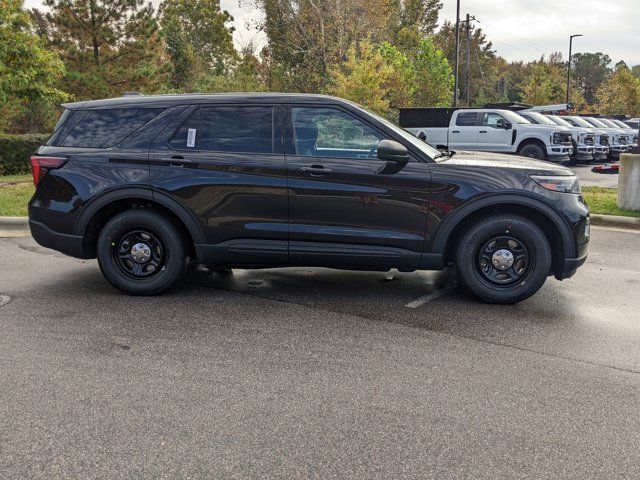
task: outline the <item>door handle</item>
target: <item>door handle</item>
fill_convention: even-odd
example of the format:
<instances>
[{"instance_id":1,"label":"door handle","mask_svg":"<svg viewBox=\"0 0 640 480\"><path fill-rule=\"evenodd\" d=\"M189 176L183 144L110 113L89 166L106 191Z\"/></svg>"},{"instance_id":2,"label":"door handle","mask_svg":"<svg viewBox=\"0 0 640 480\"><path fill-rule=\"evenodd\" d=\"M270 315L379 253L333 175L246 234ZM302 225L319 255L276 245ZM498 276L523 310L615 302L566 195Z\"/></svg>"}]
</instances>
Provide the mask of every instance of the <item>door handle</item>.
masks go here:
<instances>
[{"instance_id":1,"label":"door handle","mask_svg":"<svg viewBox=\"0 0 640 480\"><path fill-rule=\"evenodd\" d=\"M487 131L485 130L480 130L479 133L487 133Z\"/></svg>"},{"instance_id":2,"label":"door handle","mask_svg":"<svg viewBox=\"0 0 640 480\"><path fill-rule=\"evenodd\" d=\"M460 131L458 130L453 130L452 133L460 133Z\"/></svg>"},{"instance_id":3,"label":"door handle","mask_svg":"<svg viewBox=\"0 0 640 480\"><path fill-rule=\"evenodd\" d=\"M184 157L178 156L172 156L174 157L166 158L162 158L161 160L161 164L179 167L192 163L191 160L183 158Z\"/></svg>"},{"instance_id":4,"label":"door handle","mask_svg":"<svg viewBox=\"0 0 640 480\"><path fill-rule=\"evenodd\" d=\"M312 166L310 167L303 167L299 170L303 173L308 173L312 175L313 176L320 176L326 174L328 174L332 172L332 170L321 166Z\"/></svg>"}]
</instances>

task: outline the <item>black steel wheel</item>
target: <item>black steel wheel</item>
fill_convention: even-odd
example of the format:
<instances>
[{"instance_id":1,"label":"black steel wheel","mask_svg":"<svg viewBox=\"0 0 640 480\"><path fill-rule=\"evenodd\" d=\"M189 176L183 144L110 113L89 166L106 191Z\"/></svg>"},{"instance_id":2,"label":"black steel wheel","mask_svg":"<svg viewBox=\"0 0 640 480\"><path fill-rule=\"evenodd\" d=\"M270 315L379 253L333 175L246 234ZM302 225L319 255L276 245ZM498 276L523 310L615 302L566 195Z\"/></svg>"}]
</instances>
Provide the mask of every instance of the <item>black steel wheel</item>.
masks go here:
<instances>
[{"instance_id":1,"label":"black steel wheel","mask_svg":"<svg viewBox=\"0 0 640 480\"><path fill-rule=\"evenodd\" d=\"M156 235L150 231L138 229L125 233L118 239L112 243L112 260L121 271L126 275L134 279L138 279L149 278L160 273L164 267L166 258L164 254L164 247L162 243Z\"/></svg>"},{"instance_id":2,"label":"black steel wheel","mask_svg":"<svg viewBox=\"0 0 640 480\"><path fill-rule=\"evenodd\" d=\"M117 288L127 293L135 295L151 295L159 293L170 287L183 274L186 264L185 249L179 228L171 220L156 212L148 210L137 209L120 213L107 222L99 235L97 247L97 256L100 267L106 279Z\"/></svg>"},{"instance_id":3,"label":"black steel wheel","mask_svg":"<svg viewBox=\"0 0 640 480\"><path fill-rule=\"evenodd\" d=\"M461 281L477 296L488 303L511 304L524 300L539 290L551 272L552 255L548 240L539 227L533 222L520 216L504 214L485 218L470 226L460 240L456 252L456 265Z\"/></svg>"},{"instance_id":4,"label":"black steel wheel","mask_svg":"<svg viewBox=\"0 0 640 480\"><path fill-rule=\"evenodd\" d=\"M499 287L509 287L523 280L530 271L529 266L535 259L531 258L529 251L522 241L512 236L506 235L489 238L481 247L477 254L477 267L483 279L492 285Z\"/></svg>"}]
</instances>

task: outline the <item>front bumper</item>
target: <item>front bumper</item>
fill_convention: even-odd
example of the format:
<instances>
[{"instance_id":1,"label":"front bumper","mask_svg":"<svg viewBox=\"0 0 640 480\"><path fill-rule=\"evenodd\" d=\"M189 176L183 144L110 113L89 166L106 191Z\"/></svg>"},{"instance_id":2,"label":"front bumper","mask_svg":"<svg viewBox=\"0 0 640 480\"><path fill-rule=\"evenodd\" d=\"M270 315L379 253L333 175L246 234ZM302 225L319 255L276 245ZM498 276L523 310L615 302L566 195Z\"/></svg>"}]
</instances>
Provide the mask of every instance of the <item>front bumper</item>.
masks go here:
<instances>
[{"instance_id":1,"label":"front bumper","mask_svg":"<svg viewBox=\"0 0 640 480\"><path fill-rule=\"evenodd\" d=\"M578 145L576 149L576 158L579 160L592 160L594 157L595 151L595 147L593 146L584 146Z\"/></svg>"}]
</instances>

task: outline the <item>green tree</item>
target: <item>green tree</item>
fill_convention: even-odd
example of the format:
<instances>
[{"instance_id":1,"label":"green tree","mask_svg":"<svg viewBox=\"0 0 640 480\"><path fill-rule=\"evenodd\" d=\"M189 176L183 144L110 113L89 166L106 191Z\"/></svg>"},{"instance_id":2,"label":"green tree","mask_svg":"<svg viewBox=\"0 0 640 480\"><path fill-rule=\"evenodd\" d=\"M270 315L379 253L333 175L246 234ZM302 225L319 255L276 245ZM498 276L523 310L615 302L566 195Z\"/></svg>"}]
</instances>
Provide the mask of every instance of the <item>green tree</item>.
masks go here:
<instances>
[{"instance_id":1,"label":"green tree","mask_svg":"<svg viewBox=\"0 0 640 480\"><path fill-rule=\"evenodd\" d=\"M619 66L615 71L608 81L601 85L596 95L598 108L601 113L608 114L621 114L640 115L640 79L634 76L630 70L625 66Z\"/></svg>"},{"instance_id":2,"label":"green tree","mask_svg":"<svg viewBox=\"0 0 640 480\"><path fill-rule=\"evenodd\" d=\"M368 39L375 43L388 38L391 23L390 19L393 6L389 0L343 0L337 1L309 0L253 0L262 11L265 17L260 26L267 36L267 47L262 53L262 62L268 69L266 76L269 89L308 92L324 91L331 80L329 70L334 66L344 61L351 46Z\"/></svg>"},{"instance_id":3,"label":"green tree","mask_svg":"<svg viewBox=\"0 0 640 480\"><path fill-rule=\"evenodd\" d=\"M380 52L368 41L364 41L349 48L346 61L341 65L333 67L330 72L332 82L329 91L334 95L354 101L374 111L384 115L389 112L390 103L387 97L387 91L385 86L393 73L393 69L384 60Z\"/></svg>"},{"instance_id":4,"label":"green tree","mask_svg":"<svg viewBox=\"0 0 640 480\"><path fill-rule=\"evenodd\" d=\"M458 94L460 98L466 98L467 88L469 91L470 106L476 102L475 97L482 91L485 99L496 100L505 94L497 91L499 85L498 68L501 63L497 56L492 43L481 28L475 27L471 34L469 45L470 56L469 85L467 85L466 58L467 41L461 28L459 76L459 90ZM436 45L443 51L451 66L455 66L455 43L456 33L455 24L446 20L434 38Z\"/></svg>"},{"instance_id":5,"label":"green tree","mask_svg":"<svg viewBox=\"0 0 640 480\"><path fill-rule=\"evenodd\" d=\"M530 73L524 81L523 90L523 101L529 104L536 105L543 105L552 103L552 100L554 92L554 85L543 62L539 62L533 66Z\"/></svg>"},{"instance_id":6,"label":"green tree","mask_svg":"<svg viewBox=\"0 0 640 480\"><path fill-rule=\"evenodd\" d=\"M607 80L611 73L609 66L611 59L608 55L600 52L594 53L577 53L572 55L572 76L578 89L590 105L596 103L596 94L600 86Z\"/></svg>"},{"instance_id":7,"label":"green tree","mask_svg":"<svg viewBox=\"0 0 640 480\"><path fill-rule=\"evenodd\" d=\"M119 95L128 90L154 92L165 87L170 69L163 56L163 46L152 6L141 0L44 0L43 4L49 9L45 12L33 9L32 15L38 26L39 32L47 39L49 46L60 54L66 66L67 72L63 81L66 88L78 99L84 99Z\"/></svg>"},{"instance_id":8,"label":"green tree","mask_svg":"<svg viewBox=\"0 0 640 480\"><path fill-rule=\"evenodd\" d=\"M21 0L0 0L0 131L9 131L21 133L46 129L51 122L54 109L52 104L66 98L66 94L55 86L64 73L64 65L54 52L47 51L42 40L32 32L32 27L28 13L23 10Z\"/></svg>"},{"instance_id":9,"label":"green tree","mask_svg":"<svg viewBox=\"0 0 640 480\"><path fill-rule=\"evenodd\" d=\"M172 84L175 89L190 90L207 76L221 76L236 58L232 35L234 29L227 24L233 21L233 17L225 10L221 10L219 0L165 0L160 5L160 21L167 50L173 66Z\"/></svg>"},{"instance_id":10,"label":"green tree","mask_svg":"<svg viewBox=\"0 0 640 480\"><path fill-rule=\"evenodd\" d=\"M390 33L389 37L398 48L405 53L415 51L419 46L420 41L428 36L433 35L438 23L439 12L443 6L441 0L391 0L389 5L390 17Z\"/></svg>"},{"instance_id":11,"label":"green tree","mask_svg":"<svg viewBox=\"0 0 640 480\"><path fill-rule=\"evenodd\" d=\"M414 61L415 75L414 106L440 107L450 105L453 92L454 80L453 72L449 63L443 51L438 48L432 40L429 38L421 41Z\"/></svg>"},{"instance_id":12,"label":"green tree","mask_svg":"<svg viewBox=\"0 0 640 480\"><path fill-rule=\"evenodd\" d=\"M378 45L378 49L385 63L391 70L384 86L386 90L385 98L389 101L389 106L394 110L404 107L408 107L413 105L413 99L416 76L415 67L412 61L395 46L390 43L385 41Z\"/></svg>"},{"instance_id":13,"label":"green tree","mask_svg":"<svg viewBox=\"0 0 640 480\"><path fill-rule=\"evenodd\" d=\"M632 74L638 78L640 78L640 65L635 65L631 70Z\"/></svg>"}]
</instances>

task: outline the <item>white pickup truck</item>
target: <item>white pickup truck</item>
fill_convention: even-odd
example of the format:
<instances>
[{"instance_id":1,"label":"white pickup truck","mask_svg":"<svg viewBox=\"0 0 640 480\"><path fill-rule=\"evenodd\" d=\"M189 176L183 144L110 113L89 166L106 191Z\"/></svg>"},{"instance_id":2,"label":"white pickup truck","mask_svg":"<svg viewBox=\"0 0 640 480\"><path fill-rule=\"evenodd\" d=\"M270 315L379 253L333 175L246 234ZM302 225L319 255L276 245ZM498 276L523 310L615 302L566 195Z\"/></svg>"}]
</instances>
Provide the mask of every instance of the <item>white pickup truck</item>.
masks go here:
<instances>
[{"instance_id":1,"label":"white pickup truck","mask_svg":"<svg viewBox=\"0 0 640 480\"><path fill-rule=\"evenodd\" d=\"M542 160L568 161L573 153L572 136L569 128L553 125L535 125L512 111L496 109L414 108L400 109L400 126L423 139L433 146L455 150L485 151L494 152L511 153Z\"/></svg>"}]
</instances>

